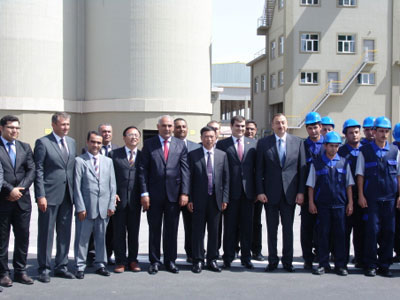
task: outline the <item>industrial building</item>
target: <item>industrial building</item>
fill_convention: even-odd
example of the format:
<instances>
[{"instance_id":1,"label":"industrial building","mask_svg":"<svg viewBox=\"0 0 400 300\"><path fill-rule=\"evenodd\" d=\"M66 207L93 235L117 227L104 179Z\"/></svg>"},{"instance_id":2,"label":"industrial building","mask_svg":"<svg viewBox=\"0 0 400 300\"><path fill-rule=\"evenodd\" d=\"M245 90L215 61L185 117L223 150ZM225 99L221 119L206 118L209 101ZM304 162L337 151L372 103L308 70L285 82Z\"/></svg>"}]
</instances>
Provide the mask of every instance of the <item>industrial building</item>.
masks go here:
<instances>
[{"instance_id":1,"label":"industrial building","mask_svg":"<svg viewBox=\"0 0 400 300\"><path fill-rule=\"evenodd\" d=\"M265 134L270 133L271 117L278 112L282 112L287 116L291 133L305 136L304 121L305 115L310 111L317 111L322 116L331 116L339 129L347 118L355 118L361 122L366 116L387 116L395 123L400 121L400 0L296 0L292 1L278 0L266 0L262 17L258 21L256 34L265 36L265 51L260 52L255 59L247 64L251 66L252 96L252 109L253 117Z\"/></svg>"}]
</instances>

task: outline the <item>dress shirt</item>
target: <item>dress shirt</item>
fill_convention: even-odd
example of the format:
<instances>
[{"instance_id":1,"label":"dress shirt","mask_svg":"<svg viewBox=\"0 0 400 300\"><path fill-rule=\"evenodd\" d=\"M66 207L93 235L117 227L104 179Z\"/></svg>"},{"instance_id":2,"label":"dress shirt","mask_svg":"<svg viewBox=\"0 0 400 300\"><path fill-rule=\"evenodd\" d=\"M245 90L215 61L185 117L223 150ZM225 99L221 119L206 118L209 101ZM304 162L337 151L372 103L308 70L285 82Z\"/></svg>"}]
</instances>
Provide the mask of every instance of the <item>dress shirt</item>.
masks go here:
<instances>
[{"instance_id":1,"label":"dress shirt","mask_svg":"<svg viewBox=\"0 0 400 300\"><path fill-rule=\"evenodd\" d=\"M164 141L165 139L159 135L158 137L159 137L160 142L162 146L162 150L164 151ZM168 149L170 149L170 145L171 143L172 137L170 137L167 139L168 143Z\"/></svg>"},{"instance_id":2,"label":"dress shirt","mask_svg":"<svg viewBox=\"0 0 400 300\"><path fill-rule=\"evenodd\" d=\"M65 150L66 148L67 153L69 153L68 147L65 136L62 138L58 136L58 135L54 133L54 132L53 130L53 134L56 139L58 145L60 149L61 150L62 150L62 146L63 147L61 143L61 139L63 139Z\"/></svg>"},{"instance_id":3,"label":"dress shirt","mask_svg":"<svg viewBox=\"0 0 400 300\"><path fill-rule=\"evenodd\" d=\"M8 153L9 151L9 147L8 145L9 141L8 141L1 136L0 137L1 138L4 145L7 151ZM11 141L12 145L11 146L16 156L16 149L15 140Z\"/></svg>"},{"instance_id":4,"label":"dress shirt","mask_svg":"<svg viewBox=\"0 0 400 300\"><path fill-rule=\"evenodd\" d=\"M131 149L129 149L129 148L125 146L125 148L124 146L126 152L127 158L128 162L130 158L130 156ZM134 161L136 160L137 152L137 148L136 148L132 150L133 152L133 157Z\"/></svg>"},{"instance_id":5,"label":"dress shirt","mask_svg":"<svg viewBox=\"0 0 400 300\"><path fill-rule=\"evenodd\" d=\"M89 152L87 152L90 158L90 160L92 164L92 165L94 169L94 162L93 158L96 158L96 162L100 173L100 162L99 158L100 154L98 154L95 156L88 151Z\"/></svg>"},{"instance_id":6,"label":"dress shirt","mask_svg":"<svg viewBox=\"0 0 400 300\"><path fill-rule=\"evenodd\" d=\"M205 160L206 166L207 164L208 156L208 152L210 152L211 164L212 164L213 172L214 174L214 153L215 149L213 147L211 150L207 150L203 145L203 148Z\"/></svg>"}]
</instances>

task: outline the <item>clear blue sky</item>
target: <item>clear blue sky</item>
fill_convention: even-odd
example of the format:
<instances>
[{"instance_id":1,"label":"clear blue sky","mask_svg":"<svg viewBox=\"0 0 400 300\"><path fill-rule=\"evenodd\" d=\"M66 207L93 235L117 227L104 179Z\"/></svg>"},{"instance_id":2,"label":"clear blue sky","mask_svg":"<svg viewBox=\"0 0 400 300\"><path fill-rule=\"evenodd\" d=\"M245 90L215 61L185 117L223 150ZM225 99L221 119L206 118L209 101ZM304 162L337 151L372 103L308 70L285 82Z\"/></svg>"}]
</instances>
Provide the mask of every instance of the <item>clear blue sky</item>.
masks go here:
<instances>
[{"instance_id":1,"label":"clear blue sky","mask_svg":"<svg viewBox=\"0 0 400 300\"><path fill-rule=\"evenodd\" d=\"M212 39L213 44L212 49L212 59L213 63L230 62L234 62L238 61L247 63L253 59L255 53L265 47L265 37L261 36L257 36L256 32L257 28L257 20L262 14L265 0L213 0L213 16Z\"/></svg>"}]
</instances>

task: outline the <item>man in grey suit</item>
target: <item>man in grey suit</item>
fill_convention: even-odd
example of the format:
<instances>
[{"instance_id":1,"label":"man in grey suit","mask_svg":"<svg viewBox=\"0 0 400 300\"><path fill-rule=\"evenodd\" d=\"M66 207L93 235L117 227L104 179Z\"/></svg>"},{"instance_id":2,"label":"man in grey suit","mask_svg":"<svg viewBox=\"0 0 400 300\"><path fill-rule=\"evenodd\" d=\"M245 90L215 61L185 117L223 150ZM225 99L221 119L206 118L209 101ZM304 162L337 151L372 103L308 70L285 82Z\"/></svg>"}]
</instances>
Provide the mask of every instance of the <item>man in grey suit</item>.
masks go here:
<instances>
[{"instance_id":1,"label":"man in grey suit","mask_svg":"<svg viewBox=\"0 0 400 300\"><path fill-rule=\"evenodd\" d=\"M88 152L79 156L75 159L74 186L74 202L76 214L75 252L76 274L76 278L83 279L86 266L87 251L90 237L93 232L95 247L95 261L96 273L103 276L110 276L110 273L106 270L105 265L107 261L107 257L105 241L106 228L110 216L114 215L115 207L116 185L114 169L112 159L103 155L99 154L102 142L102 138L100 134L94 131L89 131L87 139Z\"/></svg>"},{"instance_id":2,"label":"man in grey suit","mask_svg":"<svg viewBox=\"0 0 400 300\"><path fill-rule=\"evenodd\" d=\"M214 148L216 138L216 134L214 129L210 127L205 127L201 129L201 139L204 146L189 153L190 181L191 192L188 206L188 210L193 213L192 222L192 226L193 238L192 242L193 248L193 264L192 271L195 273L201 273L204 260L204 237L206 224L208 233L207 252L207 266L209 270L216 272L222 272L217 263L218 253L218 231L221 212L225 210L229 201L229 170L228 159L226 153L218 149Z\"/></svg>"},{"instance_id":3,"label":"man in grey suit","mask_svg":"<svg viewBox=\"0 0 400 300\"><path fill-rule=\"evenodd\" d=\"M188 210L187 206L183 206L181 209L183 219L185 235L185 239L184 246L187 258L186 260L188 263L192 263L192 214ZM196 149L201 148L200 144L193 142L187 139L188 128L186 120L182 118L178 118L174 120L174 137L175 137L184 141L188 151L188 153Z\"/></svg>"},{"instance_id":4,"label":"man in grey suit","mask_svg":"<svg viewBox=\"0 0 400 300\"><path fill-rule=\"evenodd\" d=\"M301 205L304 200L304 184L306 177L305 153L302 139L291 135L287 133L287 118L280 113L273 116L272 123L273 134L258 141L257 146L256 180L257 200L265 204L266 214L268 238L268 258L269 264L265 270L270 272L277 268L279 261L277 253L277 234L280 216L283 234L283 247L282 260L283 268L289 272L294 272L295 270L292 264L293 258L293 227L295 204Z\"/></svg>"},{"instance_id":5,"label":"man in grey suit","mask_svg":"<svg viewBox=\"0 0 400 300\"><path fill-rule=\"evenodd\" d=\"M76 152L75 140L67 136L70 126L70 115L64 112L57 112L52 117L52 122L53 132L37 140L35 144L34 157L36 167L35 190L35 194L39 210L38 221L38 263L39 281L46 283L50 281L51 260L54 232L54 228L56 228L57 236L56 240L57 246L57 251L55 259L54 275L61 278L75 279L74 275L67 270L71 231L72 213L73 174Z\"/></svg>"}]
</instances>

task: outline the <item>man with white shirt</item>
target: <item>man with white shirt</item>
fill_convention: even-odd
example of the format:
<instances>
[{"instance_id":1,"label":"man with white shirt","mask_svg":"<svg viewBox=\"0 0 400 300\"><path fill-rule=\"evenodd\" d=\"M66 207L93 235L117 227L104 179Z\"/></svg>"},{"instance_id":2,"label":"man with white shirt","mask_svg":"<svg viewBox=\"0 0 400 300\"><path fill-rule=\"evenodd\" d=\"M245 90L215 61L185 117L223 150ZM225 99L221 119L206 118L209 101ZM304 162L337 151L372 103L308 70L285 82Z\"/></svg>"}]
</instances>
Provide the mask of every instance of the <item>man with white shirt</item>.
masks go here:
<instances>
[{"instance_id":1,"label":"man with white shirt","mask_svg":"<svg viewBox=\"0 0 400 300\"><path fill-rule=\"evenodd\" d=\"M218 142L216 148L222 150L227 154L229 165L230 182L229 197L229 206L224 214L224 230L223 247L224 251L223 258L225 268L230 268L231 264L235 257L235 250L237 243L237 234L238 226L240 230L241 260L243 266L248 269L253 269L251 258L252 226L255 194L255 180L256 144L256 140L245 137L245 118L241 116L236 116L231 119L231 124L232 136Z\"/></svg>"},{"instance_id":2,"label":"man with white shirt","mask_svg":"<svg viewBox=\"0 0 400 300\"><path fill-rule=\"evenodd\" d=\"M192 271L195 273L201 273L204 260L204 237L206 225L208 234L207 251L207 266L209 270L216 272L222 272L217 263L218 253L218 229L221 212L225 210L229 201L229 169L227 155L223 151L214 148L216 136L215 130L210 127L205 127L201 129L201 138L203 147L196 149L189 153L190 183L190 199L188 205L188 210L193 214L192 221L192 226L193 264Z\"/></svg>"},{"instance_id":3,"label":"man with white shirt","mask_svg":"<svg viewBox=\"0 0 400 300\"><path fill-rule=\"evenodd\" d=\"M95 131L89 131L87 138L87 143L88 151L75 159L74 184L74 201L76 218L75 219L75 244L74 248L75 254L76 274L76 278L83 279L86 266L87 251L91 234L93 233L95 248L95 261L96 273L103 276L111 276L105 266L107 259L105 240L106 229L109 217L113 215L115 210L116 186L114 169L112 160L110 158L100 154L102 139L101 135Z\"/></svg>"},{"instance_id":4,"label":"man with white shirt","mask_svg":"<svg viewBox=\"0 0 400 300\"><path fill-rule=\"evenodd\" d=\"M115 215L113 217L114 241L114 250L116 262L116 266L113 271L117 273L123 273L127 267L134 272L139 272L141 269L138 263L139 230L140 226L141 211L140 198L140 189L137 171L141 156L141 151L137 149L141 135L138 129L134 126L129 126L123 132L123 138L125 146L112 151L110 155L113 161L116 179L118 197ZM126 255L128 247L128 256Z\"/></svg>"},{"instance_id":5,"label":"man with white shirt","mask_svg":"<svg viewBox=\"0 0 400 300\"><path fill-rule=\"evenodd\" d=\"M266 212L268 239L268 258L269 264L265 270L269 272L273 271L278 267L279 259L277 252L277 238L279 219L281 220L283 241L282 260L283 268L289 272L294 272L295 270L292 264L293 258L293 227L295 204L303 205L306 175L305 151L302 139L294 136L287 133L287 118L281 113L274 115L272 123L273 134L258 141L257 148L256 178L257 200L264 203Z\"/></svg>"},{"instance_id":6,"label":"man with white shirt","mask_svg":"<svg viewBox=\"0 0 400 300\"><path fill-rule=\"evenodd\" d=\"M67 136L70 126L70 115L64 112L57 112L52 117L52 122L53 132L35 141L34 158L36 167L35 190L35 194L39 210L38 221L38 254L39 276L38 280L45 283L50 282L49 274L51 270L51 257L53 245L54 229L57 233L56 244L57 242L57 251L55 259L54 276L70 279L75 279L74 275L67 270L71 232L73 193L73 174L75 162L76 150L75 140Z\"/></svg>"}]
</instances>

